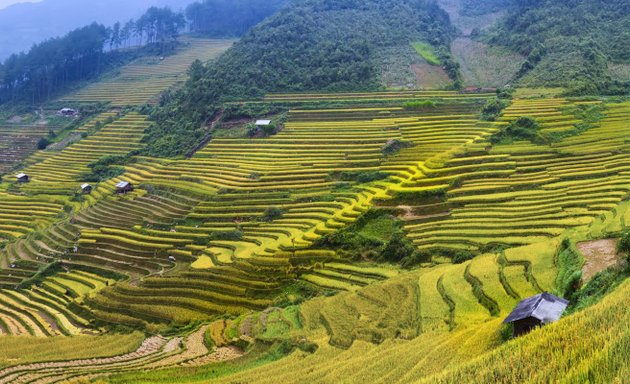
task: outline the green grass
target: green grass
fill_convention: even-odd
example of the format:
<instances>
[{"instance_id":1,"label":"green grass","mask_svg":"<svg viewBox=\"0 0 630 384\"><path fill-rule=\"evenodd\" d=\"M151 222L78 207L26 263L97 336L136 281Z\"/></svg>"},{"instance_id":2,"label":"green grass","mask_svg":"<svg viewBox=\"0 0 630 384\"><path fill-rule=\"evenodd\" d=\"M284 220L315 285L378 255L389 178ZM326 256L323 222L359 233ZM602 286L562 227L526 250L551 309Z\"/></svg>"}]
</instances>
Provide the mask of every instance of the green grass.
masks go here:
<instances>
[{"instance_id":1,"label":"green grass","mask_svg":"<svg viewBox=\"0 0 630 384\"><path fill-rule=\"evenodd\" d=\"M389 241L394 234L400 230L400 224L394 217L387 215L381 215L367 221L364 226L361 227L358 233L367 237L375 238L384 241Z\"/></svg>"},{"instance_id":2,"label":"green grass","mask_svg":"<svg viewBox=\"0 0 630 384\"><path fill-rule=\"evenodd\" d=\"M435 52L433 47L429 44L424 42L413 42L412 46L420 56L426 60L429 64L436 65L440 65L440 60L437 56Z\"/></svg>"}]
</instances>

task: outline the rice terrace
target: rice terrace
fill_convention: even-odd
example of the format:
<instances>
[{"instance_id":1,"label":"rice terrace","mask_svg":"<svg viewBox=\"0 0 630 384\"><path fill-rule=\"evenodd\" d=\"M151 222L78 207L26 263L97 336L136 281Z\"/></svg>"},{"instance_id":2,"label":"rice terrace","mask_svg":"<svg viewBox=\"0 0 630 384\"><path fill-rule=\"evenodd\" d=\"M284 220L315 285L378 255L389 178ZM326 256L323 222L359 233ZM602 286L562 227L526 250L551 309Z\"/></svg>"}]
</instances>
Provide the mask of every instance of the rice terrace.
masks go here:
<instances>
[{"instance_id":1,"label":"rice terrace","mask_svg":"<svg viewBox=\"0 0 630 384\"><path fill-rule=\"evenodd\" d=\"M0 21L23 14L25 26L59 7L73 7L77 13L62 36L41 34L30 50L0 59L0 383L616 383L630 383L630 5L630 1L580 0L567 4L544 0L200 0L145 1L143 6L112 3L109 18L77 25L89 7L79 0L44 0L38 3L0 2Z\"/></svg>"}]
</instances>

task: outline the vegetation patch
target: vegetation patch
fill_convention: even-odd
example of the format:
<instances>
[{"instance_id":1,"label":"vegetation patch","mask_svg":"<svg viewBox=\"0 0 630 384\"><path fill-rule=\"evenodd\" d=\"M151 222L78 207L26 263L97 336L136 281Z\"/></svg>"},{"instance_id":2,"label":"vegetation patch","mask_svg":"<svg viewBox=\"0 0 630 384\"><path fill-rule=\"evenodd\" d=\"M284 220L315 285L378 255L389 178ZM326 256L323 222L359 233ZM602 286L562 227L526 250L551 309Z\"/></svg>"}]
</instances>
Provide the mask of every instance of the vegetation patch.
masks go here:
<instances>
[{"instance_id":1,"label":"vegetation patch","mask_svg":"<svg viewBox=\"0 0 630 384\"><path fill-rule=\"evenodd\" d=\"M434 48L429 44L425 42L413 42L411 45L420 56L426 60L429 64L436 65L440 65L440 60L436 54Z\"/></svg>"},{"instance_id":2,"label":"vegetation patch","mask_svg":"<svg viewBox=\"0 0 630 384\"><path fill-rule=\"evenodd\" d=\"M400 264L406 267L410 267L420 263L430 261L430 255L417 250L406 237L402 229L401 222L394 218L388 210L370 210L350 226L320 239L313 244L313 248L331 248L344 257L356 260L369 260Z\"/></svg>"},{"instance_id":3,"label":"vegetation patch","mask_svg":"<svg viewBox=\"0 0 630 384\"><path fill-rule=\"evenodd\" d=\"M527 116L521 116L498 133L491 137L491 142L495 144L508 144L520 140L527 140L536 143L545 143L546 139L540 134L540 126L538 122L535 118Z\"/></svg>"},{"instance_id":4,"label":"vegetation patch","mask_svg":"<svg viewBox=\"0 0 630 384\"><path fill-rule=\"evenodd\" d=\"M117 155L107 155L102 157L98 160L89 164L88 166L92 171L88 174L82 174L78 179L83 180L90 182L102 182L122 175L125 171L124 167L120 166L125 164L129 160L129 156Z\"/></svg>"}]
</instances>

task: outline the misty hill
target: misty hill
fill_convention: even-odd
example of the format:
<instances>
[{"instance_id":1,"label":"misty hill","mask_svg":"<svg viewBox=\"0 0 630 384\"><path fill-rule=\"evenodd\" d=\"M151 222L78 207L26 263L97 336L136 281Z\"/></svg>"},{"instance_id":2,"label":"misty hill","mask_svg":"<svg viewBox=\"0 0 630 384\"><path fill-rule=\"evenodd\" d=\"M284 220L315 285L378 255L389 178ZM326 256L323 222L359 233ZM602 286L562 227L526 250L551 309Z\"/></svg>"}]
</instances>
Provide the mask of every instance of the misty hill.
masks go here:
<instances>
[{"instance_id":1,"label":"misty hill","mask_svg":"<svg viewBox=\"0 0 630 384\"><path fill-rule=\"evenodd\" d=\"M109 26L118 21L122 22L141 15L151 6L169 6L176 10L182 10L194 0L89 0L89 6L85 0L44 0L39 3L24 3L14 5L0 11L0 61L6 58L11 54L26 51L34 44L53 37L61 36L72 30L95 22Z\"/></svg>"}]
</instances>

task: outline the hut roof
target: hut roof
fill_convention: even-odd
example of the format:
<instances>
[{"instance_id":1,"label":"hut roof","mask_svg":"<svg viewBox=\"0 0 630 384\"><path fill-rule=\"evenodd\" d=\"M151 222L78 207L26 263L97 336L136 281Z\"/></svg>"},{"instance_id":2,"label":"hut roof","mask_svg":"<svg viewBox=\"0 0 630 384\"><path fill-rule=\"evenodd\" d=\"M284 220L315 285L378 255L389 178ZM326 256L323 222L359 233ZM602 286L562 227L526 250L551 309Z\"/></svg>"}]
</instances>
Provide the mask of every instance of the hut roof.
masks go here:
<instances>
[{"instance_id":1,"label":"hut roof","mask_svg":"<svg viewBox=\"0 0 630 384\"><path fill-rule=\"evenodd\" d=\"M131 183L123 181L121 182L120 182L116 184L116 188L125 188L131 185L129 184Z\"/></svg>"},{"instance_id":2,"label":"hut roof","mask_svg":"<svg viewBox=\"0 0 630 384\"><path fill-rule=\"evenodd\" d=\"M255 124L257 126L267 126L271 124L271 120L257 120Z\"/></svg>"},{"instance_id":3,"label":"hut roof","mask_svg":"<svg viewBox=\"0 0 630 384\"><path fill-rule=\"evenodd\" d=\"M532 317L537 319L544 323L554 322L560 319L569 302L566 300L545 292L538 295L522 300L512 312L504 321L504 323L510 323Z\"/></svg>"},{"instance_id":4,"label":"hut roof","mask_svg":"<svg viewBox=\"0 0 630 384\"><path fill-rule=\"evenodd\" d=\"M26 177L28 177L28 175L24 173L20 173L16 175L16 178L20 179Z\"/></svg>"},{"instance_id":5,"label":"hut roof","mask_svg":"<svg viewBox=\"0 0 630 384\"><path fill-rule=\"evenodd\" d=\"M81 189L85 189L89 187L91 187L91 185L86 183L86 184L81 185Z\"/></svg>"}]
</instances>

